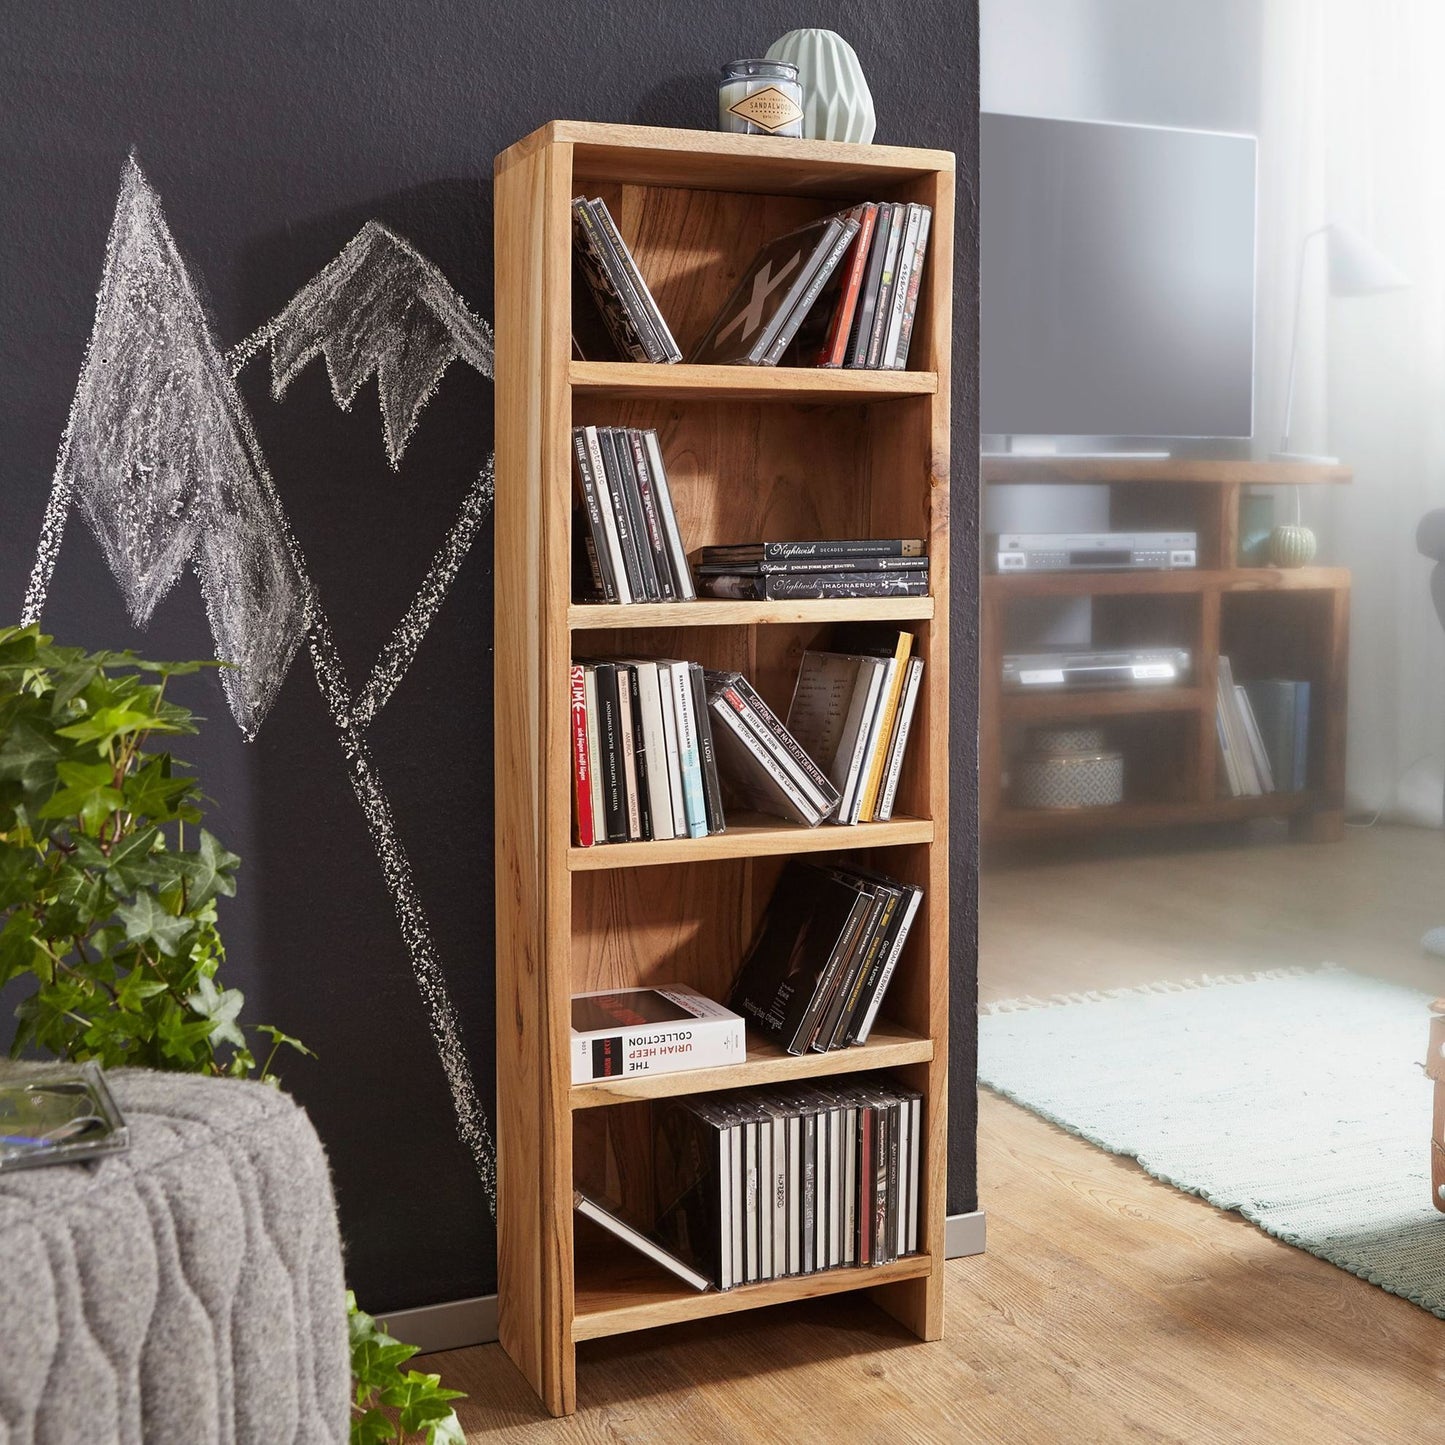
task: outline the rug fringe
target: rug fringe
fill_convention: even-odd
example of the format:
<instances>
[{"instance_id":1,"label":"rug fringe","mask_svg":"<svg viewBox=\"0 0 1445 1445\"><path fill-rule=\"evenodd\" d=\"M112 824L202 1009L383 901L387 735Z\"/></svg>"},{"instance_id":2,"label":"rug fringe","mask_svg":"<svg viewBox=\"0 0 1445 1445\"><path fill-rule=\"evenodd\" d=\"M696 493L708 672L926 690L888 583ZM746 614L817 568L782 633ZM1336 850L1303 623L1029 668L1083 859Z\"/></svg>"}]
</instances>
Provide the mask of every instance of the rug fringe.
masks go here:
<instances>
[{"instance_id":1,"label":"rug fringe","mask_svg":"<svg viewBox=\"0 0 1445 1445\"><path fill-rule=\"evenodd\" d=\"M1042 998L1027 995L980 1005L980 1015L992 1015L1092 1002L1098 1003L1128 997L1180 993L1213 987L1297 978L1321 974L1346 972L1340 965L1327 962L1315 967L1290 966L1247 973L1206 975L1184 980L1161 980L1141 985L1105 990L1061 993Z\"/></svg>"}]
</instances>

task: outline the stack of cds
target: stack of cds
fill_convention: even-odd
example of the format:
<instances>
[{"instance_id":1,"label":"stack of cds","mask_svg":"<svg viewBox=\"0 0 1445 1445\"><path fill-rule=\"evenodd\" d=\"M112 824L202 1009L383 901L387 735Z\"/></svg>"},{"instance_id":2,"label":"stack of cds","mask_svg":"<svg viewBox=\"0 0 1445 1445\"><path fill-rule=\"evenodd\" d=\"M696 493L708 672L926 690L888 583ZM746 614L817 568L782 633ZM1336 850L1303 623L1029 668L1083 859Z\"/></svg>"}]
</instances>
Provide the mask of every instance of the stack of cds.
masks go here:
<instances>
[{"instance_id":1,"label":"stack of cds","mask_svg":"<svg viewBox=\"0 0 1445 1445\"><path fill-rule=\"evenodd\" d=\"M735 600L777 600L831 598L910 597L929 595L928 562L922 539L872 539L768 541L704 546L693 555L697 589L704 596Z\"/></svg>"}]
</instances>

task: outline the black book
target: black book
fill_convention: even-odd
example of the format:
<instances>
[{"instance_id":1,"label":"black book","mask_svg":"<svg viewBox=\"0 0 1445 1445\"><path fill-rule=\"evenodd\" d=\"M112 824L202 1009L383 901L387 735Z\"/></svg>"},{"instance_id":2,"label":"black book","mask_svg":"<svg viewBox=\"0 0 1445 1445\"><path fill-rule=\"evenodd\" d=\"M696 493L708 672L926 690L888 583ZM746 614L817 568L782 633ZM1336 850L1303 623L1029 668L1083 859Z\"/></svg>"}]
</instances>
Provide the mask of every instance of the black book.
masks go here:
<instances>
[{"instance_id":1,"label":"black book","mask_svg":"<svg viewBox=\"0 0 1445 1445\"><path fill-rule=\"evenodd\" d=\"M689 684L696 721L699 761L702 777L704 801L709 834L725 832L726 828L724 808L714 738L708 707L703 671L699 664L688 663Z\"/></svg>"},{"instance_id":2,"label":"black book","mask_svg":"<svg viewBox=\"0 0 1445 1445\"><path fill-rule=\"evenodd\" d=\"M928 572L930 560L925 556L904 556L900 557L828 557L812 559L800 558L777 561L765 561L743 565L728 561L714 561L700 562L696 569L699 576L736 575L760 576L873 573L878 572Z\"/></svg>"},{"instance_id":3,"label":"black book","mask_svg":"<svg viewBox=\"0 0 1445 1445\"><path fill-rule=\"evenodd\" d=\"M635 298L642 316L658 344L659 354L653 359L666 363L681 361L681 353L648 285L642 276L629 247L623 239L605 202L595 198L589 203L613 254L620 263L629 286L629 298Z\"/></svg>"},{"instance_id":4,"label":"black book","mask_svg":"<svg viewBox=\"0 0 1445 1445\"><path fill-rule=\"evenodd\" d=\"M636 547L643 588L640 600L658 601L662 599L650 541L648 535L646 517L632 452L630 432L624 428L610 428L622 486L622 495L629 514L633 540Z\"/></svg>"},{"instance_id":5,"label":"black book","mask_svg":"<svg viewBox=\"0 0 1445 1445\"><path fill-rule=\"evenodd\" d=\"M582 502L582 511L586 522L588 551L598 576L602 596L609 602L617 602L619 597L601 511L602 504L592 472L591 463L584 428L573 428L575 475Z\"/></svg>"},{"instance_id":6,"label":"black book","mask_svg":"<svg viewBox=\"0 0 1445 1445\"><path fill-rule=\"evenodd\" d=\"M586 207L596 226L596 233L609 276L617 290L629 320L650 362L660 362L666 359L666 354L620 249L620 238L601 200L586 201Z\"/></svg>"},{"instance_id":7,"label":"black book","mask_svg":"<svg viewBox=\"0 0 1445 1445\"><path fill-rule=\"evenodd\" d=\"M836 877L794 859L785 866L755 940L741 968L728 1005L792 1054L801 1054L817 1021L816 997L827 988L857 936L870 900Z\"/></svg>"},{"instance_id":8,"label":"black book","mask_svg":"<svg viewBox=\"0 0 1445 1445\"><path fill-rule=\"evenodd\" d=\"M642 705L637 667L629 664L625 669L630 695L634 764L638 801L639 821L642 841L652 841L654 836L648 780L648 769L652 761L665 764L663 759L649 760L646 750Z\"/></svg>"},{"instance_id":9,"label":"black book","mask_svg":"<svg viewBox=\"0 0 1445 1445\"><path fill-rule=\"evenodd\" d=\"M876 369L880 367L883 343L887 332L898 276L902 245L907 226L909 210L907 204L897 204L887 241L882 270L876 310L871 322L872 328L865 365L866 369Z\"/></svg>"},{"instance_id":10,"label":"black book","mask_svg":"<svg viewBox=\"0 0 1445 1445\"><path fill-rule=\"evenodd\" d=\"M621 467L613 428L598 428L598 439L611 496L619 543L633 600L640 601L647 599L631 509L623 492Z\"/></svg>"},{"instance_id":11,"label":"black book","mask_svg":"<svg viewBox=\"0 0 1445 1445\"><path fill-rule=\"evenodd\" d=\"M862 949L842 1000L842 1008L834 1020L826 1047L841 1048L854 1041L849 1038L849 1029L860 1016L860 1009L871 985L875 985L896 933L907 894L903 888L891 882L880 882L876 885L883 897L883 906Z\"/></svg>"},{"instance_id":12,"label":"black book","mask_svg":"<svg viewBox=\"0 0 1445 1445\"><path fill-rule=\"evenodd\" d=\"M791 321L794 310L846 228L842 218L835 216L817 220L766 243L759 251L689 359L700 364L762 365L782 327Z\"/></svg>"},{"instance_id":13,"label":"black book","mask_svg":"<svg viewBox=\"0 0 1445 1445\"><path fill-rule=\"evenodd\" d=\"M722 1152L729 1147L726 1133L708 1111L701 1111L688 1101L667 1101L654 1112L653 1145L654 1235L668 1250L707 1277L715 1286L723 1286L723 1229L725 1225L721 1188L726 1172Z\"/></svg>"},{"instance_id":14,"label":"black book","mask_svg":"<svg viewBox=\"0 0 1445 1445\"><path fill-rule=\"evenodd\" d=\"M600 229L584 198L573 199L574 253L589 291L619 354L627 360L648 361L648 353L626 308L619 283L614 277L608 261L608 252Z\"/></svg>"},{"instance_id":15,"label":"black book","mask_svg":"<svg viewBox=\"0 0 1445 1445\"><path fill-rule=\"evenodd\" d=\"M603 819L607 843L628 842L627 806L624 776L617 666L610 663L597 663L595 669L598 709L599 759L603 798Z\"/></svg>"},{"instance_id":16,"label":"black book","mask_svg":"<svg viewBox=\"0 0 1445 1445\"><path fill-rule=\"evenodd\" d=\"M896 203L882 203L878 212L862 294L856 313L845 364L851 368L866 368L869 345L878 308L884 262L889 237L904 207Z\"/></svg>"},{"instance_id":17,"label":"black book","mask_svg":"<svg viewBox=\"0 0 1445 1445\"><path fill-rule=\"evenodd\" d=\"M724 563L753 564L834 559L887 558L923 559L926 545L922 538L852 539L814 539L767 541L709 545L699 549L696 556L702 564Z\"/></svg>"},{"instance_id":18,"label":"black book","mask_svg":"<svg viewBox=\"0 0 1445 1445\"><path fill-rule=\"evenodd\" d=\"M764 365L777 365L802 324L817 302L826 282L837 270L859 228L859 222L847 214L833 218L841 223L841 229L815 269L808 284L779 328L764 358Z\"/></svg>"},{"instance_id":19,"label":"black book","mask_svg":"<svg viewBox=\"0 0 1445 1445\"><path fill-rule=\"evenodd\" d=\"M632 468L640 500L643 525L643 536L648 545L659 592L659 601L675 601L679 594L673 576L659 499L660 486L653 476L643 434L639 429L628 428L623 433L630 449Z\"/></svg>"},{"instance_id":20,"label":"black book","mask_svg":"<svg viewBox=\"0 0 1445 1445\"><path fill-rule=\"evenodd\" d=\"M926 570L863 573L835 572L800 574L757 574L739 573L697 576L696 584L700 595L729 600L784 600L830 598L921 597L929 595L929 580Z\"/></svg>"},{"instance_id":21,"label":"black book","mask_svg":"<svg viewBox=\"0 0 1445 1445\"><path fill-rule=\"evenodd\" d=\"M779 816L809 828L819 826L827 812L814 801L794 770L785 765L764 742L747 718L748 708L740 693L730 685L726 676L715 675L706 693L712 718L720 772L727 786L728 799L745 809Z\"/></svg>"},{"instance_id":22,"label":"black book","mask_svg":"<svg viewBox=\"0 0 1445 1445\"><path fill-rule=\"evenodd\" d=\"M923 897L923 888L910 884L895 884L902 893L877 956L871 961L851 1014L844 1021L844 1045L848 1046L866 1040L885 996ZM864 877L879 878L855 869Z\"/></svg>"},{"instance_id":23,"label":"black book","mask_svg":"<svg viewBox=\"0 0 1445 1445\"><path fill-rule=\"evenodd\" d=\"M659 437L655 429L648 429L641 433L649 464L649 474L654 484L671 566L670 568L680 601L696 600L696 593L671 494L671 488L661 454Z\"/></svg>"},{"instance_id":24,"label":"black book","mask_svg":"<svg viewBox=\"0 0 1445 1445\"><path fill-rule=\"evenodd\" d=\"M862 981L872 961L880 952L901 891L891 884L869 882L852 875L851 882L873 894L873 905L854 951L822 1016L812 1047L819 1052L842 1046L848 1019L861 991ZM839 874L845 882L851 880L847 869L839 869Z\"/></svg>"}]
</instances>

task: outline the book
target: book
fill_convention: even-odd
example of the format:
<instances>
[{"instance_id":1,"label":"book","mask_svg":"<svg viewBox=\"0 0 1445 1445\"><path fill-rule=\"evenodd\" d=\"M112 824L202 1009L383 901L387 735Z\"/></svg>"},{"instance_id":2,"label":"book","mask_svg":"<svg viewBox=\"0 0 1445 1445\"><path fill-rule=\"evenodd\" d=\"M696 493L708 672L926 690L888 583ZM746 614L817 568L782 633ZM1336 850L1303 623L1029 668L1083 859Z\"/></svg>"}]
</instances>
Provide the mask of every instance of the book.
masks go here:
<instances>
[{"instance_id":1,"label":"book","mask_svg":"<svg viewBox=\"0 0 1445 1445\"><path fill-rule=\"evenodd\" d=\"M744 1021L738 1014L686 985L672 985L599 991L573 995L571 1003L571 1080L575 1085L600 1079L666 1073L740 1063L746 1059Z\"/></svg>"},{"instance_id":2,"label":"book","mask_svg":"<svg viewBox=\"0 0 1445 1445\"><path fill-rule=\"evenodd\" d=\"M858 821L872 821L876 801L881 785L887 748L897 713L905 668L913 643L913 634L905 630L894 630L885 625L860 624L850 628L839 629L836 635L844 650L883 657L888 665L879 706L875 710L870 727L863 774L854 805Z\"/></svg>"},{"instance_id":3,"label":"book","mask_svg":"<svg viewBox=\"0 0 1445 1445\"><path fill-rule=\"evenodd\" d=\"M689 663L674 662L667 665L671 677L677 729L687 836L696 838L708 835L708 824L698 738L698 719L694 706Z\"/></svg>"},{"instance_id":4,"label":"book","mask_svg":"<svg viewBox=\"0 0 1445 1445\"><path fill-rule=\"evenodd\" d=\"M673 801L669 771L669 753L665 737L661 679L657 662L650 660L635 660L631 664L636 685L636 710L640 719L643 745L638 755L644 758L645 793L651 837L657 840L669 840L675 837Z\"/></svg>"},{"instance_id":5,"label":"book","mask_svg":"<svg viewBox=\"0 0 1445 1445\"><path fill-rule=\"evenodd\" d=\"M662 458L658 434L654 428L641 432L651 474L656 486L657 500L672 576L680 599L687 601L696 599L689 563L677 520L670 485Z\"/></svg>"},{"instance_id":6,"label":"book","mask_svg":"<svg viewBox=\"0 0 1445 1445\"><path fill-rule=\"evenodd\" d=\"M625 360L648 361L649 355L634 320L627 309L617 263L611 256L596 218L585 198L578 196L572 202L574 254L589 293L619 356Z\"/></svg>"},{"instance_id":7,"label":"book","mask_svg":"<svg viewBox=\"0 0 1445 1445\"><path fill-rule=\"evenodd\" d=\"M700 565L727 564L738 570L767 563L812 562L829 559L892 558L924 559L925 543L920 538L892 539L815 539L768 541L710 545L699 549L696 556Z\"/></svg>"},{"instance_id":8,"label":"book","mask_svg":"<svg viewBox=\"0 0 1445 1445\"><path fill-rule=\"evenodd\" d=\"M632 571L634 599L642 601L660 601L661 595L650 544L647 536L643 506L633 462L629 435L624 428L603 428L600 433L603 444L604 463L608 468L615 498L620 498L626 526L619 525L628 566Z\"/></svg>"},{"instance_id":9,"label":"book","mask_svg":"<svg viewBox=\"0 0 1445 1445\"><path fill-rule=\"evenodd\" d=\"M600 199L593 199L588 204L601 228L604 240L621 265L628 288L628 299L635 302L652 338L656 343L656 355L649 346L649 359L664 363L680 362L682 355L649 287L643 278L630 249L624 241L606 204Z\"/></svg>"},{"instance_id":10,"label":"book","mask_svg":"<svg viewBox=\"0 0 1445 1445\"><path fill-rule=\"evenodd\" d=\"M599 1225L609 1233L644 1255L699 1291L707 1291L712 1283L706 1275L689 1265L601 1203L579 1190L574 1190L574 1206L577 1213Z\"/></svg>"},{"instance_id":11,"label":"book","mask_svg":"<svg viewBox=\"0 0 1445 1445\"><path fill-rule=\"evenodd\" d=\"M1217 704L1218 723L1228 782L1233 796L1259 796L1263 790L1250 750L1236 692L1230 659L1220 654L1217 665Z\"/></svg>"},{"instance_id":12,"label":"book","mask_svg":"<svg viewBox=\"0 0 1445 1445\"><path fill-rule=\"evenodd\" d=\"M689 359L694 364L761 365L783 327L791 322L794 310L846 229L842 218L833 215L805 225L765 243L754 258Z\"/></svg>"},{"instance_id":13,"label":"book","mask_svg":"<svg viewBox=\"0 0 1445 1445\"><path fill-rule=\"evenodd\" d=\"M713 722L720 774L727 787L728 796L744 808L781 817L808 827L817 827L829 811L817 801L800 771L780 749L763 738L764 728L749 717L749 705L731 681L733 674L708 674L707 703Z\"/></svg>"},{"instance_id":14,"label":"book","mask_svg":"<svg viewBox=\"0 0 1445 1445\"><path fill-rule=\"evenodd\" d=\"M1250 701L1248 693L1243 685L1235 683L1236 705L1241 719L1257 777L1265 794L1276 790L1268 757Z\"/></svg>"},{"instance_id":15,"label":"book","mask_svg":"<svg viewBox=\"0 0 1445 1445\"><path fill-rule=\"evenodd\" d=\"M604 799L600 761L600 734L598 724L598 698L596 684L596 667L587 664L584 668L584 703L586 716L587 746L590 767L591 807L594 846L607 842L604 814Z\"/></svg>"},{"instance_id":16,"label":"book","mask_svg":"<svg viewBox=\"0 0 1445 1445\"><path fill-rule=\"evenodd\" d=\"M697 663L688 663L689 685L696 724L705 813L709 833L720 834L726 830L724 807L716 749L706 695L706 687L703 669Z\"/></svg>"},{"instance_id":17,"label":"book","mask_svg":"<svg viewBox=\"0 0 1445 1445\"><path fill-rule=\"evenodd\" d=\"M660 600L666 602L677 600L678 592L673 576L667 544L664 535L658 498L658 486L654 481L642 433L639 429L629 428L624 432L631 450L632 470L640 497L644 539L649 549Z\"/></svg>"},{"instance_id":18,"label":"book","mask_svg":"<svg viewBox=\"0 0 1445 1445\"><path fill-rule=\"evenodd\" d=\"M874 811L875 821L885 821L891 819L914 713L920 689L924 664L921 658L909 658L899 707L886 757L881 794Z\"/></svg>"},{"instance_id":19,"label":"book","mask_svg":"<svg viewBox=\"0 0 1445 1445\"><path fill-rule=\"evenodd\" d=\"M837 301L829 320L829 328L822 346L815 355L814 365L832 368L842 366L845 360L853 321L860 300L879 208L878 203L868 202L856 208L854 213L859 222L859 229L837 272L841 277Z\"/></svg>"},{"instance_id":20,"label":"book","mask_svg":"<svg viewBox=\"0 0 1445 1445\"><path fill-rule=\"evenodd\" d=\"M644 586L631 507L622 489L621 471L613 428L603 427L595 429L600 451L600 469L606 480L607 492L611 504L621 564L627 583L626 602L648 600Z\"/></svg>"},{"instance_id":21,"label":"book","mask_svg":"<svg viewBox=\"0 0 1445 1445\"><path fill-rule=\"evenodd\" d=\"M1243 684L1259 727L1275 785L1281 791L1300 791L1306 786L1308 745L1310 684L1306 681L1287 679L1262 679Z\"/></svg>"},{"instance_id":22,"label":"book","mask_svg":"<svg viewBox=\"0 0 1445 1445\"><path fill-rule=\"evenodd\" d=\"M898 203L882 203L880 207L862 291L849 344L847 366L857 369L866 367L868 350L878 306L888 242L902 208Z\"/></svg>"},{"instance_id":23,"label":"book","mask_svg":"<svg viewBox=\"0 0 1445 1445\"><path fill-rule=\"evenodd\" d=\"M931 207L924 206L916 246L912 270L909 279L901 329L891 363L893 369L907 369L927 248L932 215Z\"/></svg>"},{"instance_id":24,"label":"book","mask_svg":"<svg viewBox=\"0 0 1445 1445\"><path fill-rule=\"evenodd\" d=\"M696 584L700 594L716 598L736 600L770 600L883 597L921 597L929 594L929 583L926 571L848 572L697 575Z\"/></svg>"},{"instance_id":25,"label":"book","mask_svg":"<svg viewBox=\"0 0 1445 1445\"><path fill-rule=\"evenodd\" d=\"M884 369L891 369L901 333L909 286L916 258L917 241L925 207L916 203L909 203L903 232L901 236L894 283L878 365Z\"/></svg>"},{"instance_id":26,"label":"book","mask_svg":"<svg viewBox=\"0 0 1445 1445\"><path fill-rule=\"evenodd\" d=\"M573 790L574 838L579 847L592 847L594 842L594 826L592 809L593 783L588 730L586 673L583 665L573 664L570 669L571 730L572 737L574 786Z\"/></svg>"},{"instance_id":27,"label":"book","mask_svg":"<svg viewBox=\"0 0 1445 1445\"><path fill-rule=\"evenodd\" d=\"M620 697L616 664L598 663L595 668L598 705L598 723L600 750L598 756L602 772L603 796L603 813L606 841L612 843L629 841L627 798L624 775Z\"/></svg>"},{"instance_id":28,"label":"book","mask_svg":"<svg viewBox=\"0 0 1445 1445\"><path fill-rule=\"evenodd\" d=\"M663 661L656 664L665 753L667 760L667 773L673 837L688 837L688 830L683 793L682 768L675 700L670 663Z\"/></svg>"},{"instance_id":29,"label":"book","mask_svg":"<svg viewBox=\"0 0 1445 1445\"><path fill-rule=\"evenodd\" d=\"M867 656L811 650L804 654L788 715L788 728L828 775L840 796L833 821L847 824L853 817L853 806L865 762L869 731L881 694L887 666L884 660Z\"/></svg>"},{"instance_id":30,"label":"book","mask_svg":"<svg viewBox=\"0 0 1445 1445\"><path fill-rule=\"evenodd\" d=\"M632 603L634 597L618 530L616 507L609 478L605 467L600 435L596 426L581 427L588 461L588 474L596 489L606 552L609 557L618 603Z\"/></svg>"},{"instance_id":31,"label":"book","mask_svg":"<svg viewBox=\"0 0 1445 1445\"><path fill-rule=\"evenodd\" d=\"M51 1164L74 1163L126 1150L129 1145L129 1128L108 1086L102 1069L94 1061L81 1063L27 1066L0 1081L0 1174Z\"/></svg>"},{"instance_id":32,"label":"book","mask_svg":"<svg viewBox=\"0 0 1445 1445\"><path fill-rule=\"evenodd\" d=\"M619 598L616 583L613 554L602 515L602 502L592 470L587 434L584 428L573 427L574 474L587 530L587 539L591 544L590 553L597 576L598 591L606 602L617 602Z\"/></svg>"},{"instance_id":33,"label":"book","mask_svg":"<svg viewBox=\"0 0 1445 1445\"><path fill-rule=\"evenodd\" d=\"M801 326L817 303L818 298L841 261L858 229L858 221L847 214L841 217L842 229L830 248L823 256L809 282L780 326L763 359L763 364L771 366L780 362Z\"/></svg>"},{"instance_id":34,"label":"book","mask_svg":"<svg viewBox=\"0 0 1445 1445\"><path fill-rule=\"evenodd\" d=\"M825 557L814 559L795 558L787 560L746 563L719 561L699 562L696 569L699 576L721 575L765 576L776 575L842 574L867 574L883 572L928 573L930 560L926 557Z\"/></svg>"},{"instance_id":35,"label":"book","mask_svg":"<svg viewBox=\"0 0 1445 1445\"><path fill-rule=\"evenodd\" d=\"M871 332L864 366L868 369L878 369L880 362L884 338L890 316L900 248L908 220L908 206L901 203L896 206L892 225L886 241L876 307L871 323Z\"/></svg>"},{"instance_id":36,"label":"book","mask_svg":"<svg viewBox=\"0 0 1445 1445\"><path fill-rule=\"evenodd\" d=\"M903 884L904 896L890 926L890 931L876 966L865 979L854 1013L845 1026L845 1044L865 1043L875 1023L923 898L923 889L915 885Z\"/></svg>"}]
</instances>

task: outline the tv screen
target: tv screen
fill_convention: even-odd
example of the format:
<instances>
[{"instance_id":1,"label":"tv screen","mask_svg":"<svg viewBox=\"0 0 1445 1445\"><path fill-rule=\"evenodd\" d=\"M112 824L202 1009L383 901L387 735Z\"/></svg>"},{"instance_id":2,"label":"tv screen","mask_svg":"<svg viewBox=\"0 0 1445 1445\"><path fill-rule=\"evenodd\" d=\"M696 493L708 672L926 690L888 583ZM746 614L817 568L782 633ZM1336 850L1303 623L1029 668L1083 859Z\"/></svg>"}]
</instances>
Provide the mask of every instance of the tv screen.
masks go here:
<instances>
[{"instance_id":1,"label":"tv screen","mask_svg":"<svg viewBox=\"0 0 1445 1445\"><path fill-rule=\"evenodd\" d=\"M981 426L989 434L1152 437L1248 437L1253 429L1256 144L1254 137L987 113L981 116Z\"/></svg>"}]
</instances>

